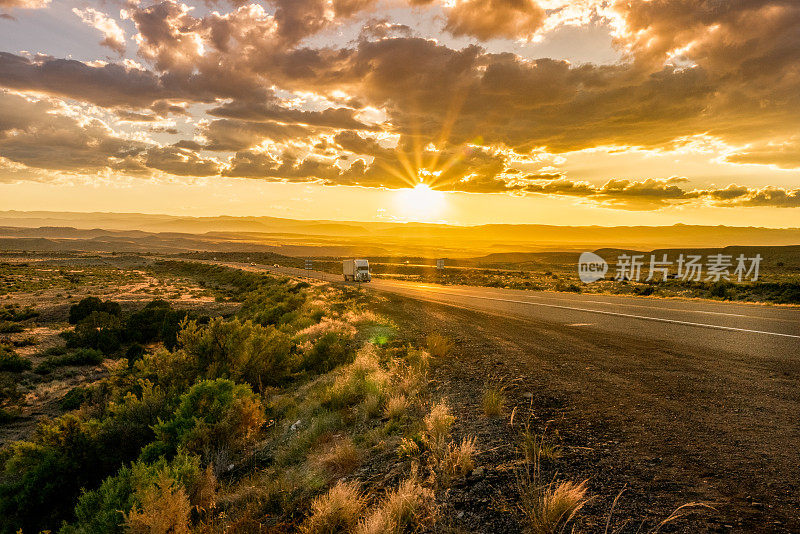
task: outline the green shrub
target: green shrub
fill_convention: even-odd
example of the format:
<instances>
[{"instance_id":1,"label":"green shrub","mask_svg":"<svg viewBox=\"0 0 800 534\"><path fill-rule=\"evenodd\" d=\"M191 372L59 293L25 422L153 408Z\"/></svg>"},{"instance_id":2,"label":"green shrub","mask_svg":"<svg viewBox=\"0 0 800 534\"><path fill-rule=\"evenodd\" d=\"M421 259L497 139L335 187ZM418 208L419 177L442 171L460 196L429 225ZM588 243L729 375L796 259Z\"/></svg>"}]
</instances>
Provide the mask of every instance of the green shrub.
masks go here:
<instances>
[{"instance_id":1,"label":"green shrub","mask_svg":"<svg viewBox=\"0 0 800 534\"><path fill-rule=\"evenodd\" d=\"M208 460L213 458L217 452L237 452L246 447L256 431L260 428L264 421L263 409L260 401L247 385L238 384L226 379L205 380L193 386L188 392L181 396L179 405L170 421L157 423L155 430L160 442L150 445L144 457L152 457L152 450L164 450L162 443L167 445L166 450L173 453L179 449L201 455Z\"/></svg>"},{"instance_id":2,"label":"green shrub","mask_svg":"<svg viewBox=\"0 0 800 534\"><path fill-rule=\"evenodd\" d=\"M352 339L339 332L328 332L319 338L312 348L304 355L301 363L302 369L320 373L329 371L338 366L352 361L355 352L352 346Z\"/></svg>"},{"instance_id":3,"label":"green shrub","mask_svg":"<svg viewBox=\"0 0 800 534\"><path fill-rule=\"evenodd\" d=\"M223 378L246 382L254 389L260 389L265 385L274 385L283 381L289 375L291 342L288 336L272 327L264 327L248 321L242 322L237 319L226 321L221 318L216 318L203 327L192 321L188 322L178 337L179 344L196 366L198 375L208 379Z\"/></svg>"},{"instance_id":4,"label":"green shrub","mask_svg":"<svg viewBox=\"0 0 800 534\"><path fill-rule=\"evenodd\" d=\"M67 346L71 348L82 347L97 349L106 354L110 354L119 350L124 334L123 324L117 316L105 312L95 311L88 316L82 319L75 328L73 332L68 332L63 335L67 342Z\"/></svg>"},{"instance_id":5,"label":"green shrub","mask_svg":"<svg viewBox=\"0 0 800 534\"><path fill-rule=\"evenodd\" d=\"M129 393L121 402L110 404L103 420L92 419L84 420L75 414L67 414L54 420L43 420L30 440L14 442L5 451L3 461L3 475L0 484L0 532L15 532L21 528L26 532L57 529L63 520L71 520L75 504L83 488L95 488L108 475L117 471L121 465L136 458L144 445L156 438L152 427L171 411L163 392L145 381L137 387L142 390L139 396Z\"/></svg>"},{"instance_id":6,"label":"green shrub","mask_svg":"<svg viewBox=\"0 0 800 534\"><path fill-rule=\"evenodd\" d=\"M19 333L24 331L24 326L12 322L4 321L0 321L0 333L8 334L9 333Z\"/></svg>"},{"instance_id":7,"label":"green shrub","mask_svg":"<svg viewBox=\"0 0 800 534\"><path fill-rule=\"evenodd\" d=\"M0 424L6 424L11 423L20 419L21 417L20 413L16 411L2 408L0 408Z\"/></svg>"},{"instance_id":8,"label":"green shrub","mask_svg":"<svg viewBox=\"0 0 800 534\"><path fill-rule=\"evenodd\" d=\"M59 355L50 356L38 365L35 370L38 374L46 374L52 372L55 368L65 366L94 365L101 363L104 359L103 353L98 350L83 348Z\"/></svg>"},{"instance_id":9,"label":"green shrub","mask_svg":"<svg viewBox=\"0 0 800 534\"><path fill-rule=\"evenodd\" d=\"M73 388L63 396L59 403L60 406L63 410L68 411L79 408L88 397L88 392L87 388L78 386Z\"/></svg>"},{"instance_id":10,"label":"green shrub","mask_svg":"<svg viewBox=\"0 0 800 534\"><path fill-rule=\"evenodd\" d=\"M103 301L96 297L88 297L83 299L77 304L71 306L69 312L69 324L77 324L95 312L100 312L115 316L121 315L121 308L118 303L110 301Z\"/></svg>"},{"instance_id":11,"label":"green shrub","mask_svg":"<svg viewBox=\"0 0 800 534\"><path fill-rule=\"evenodd\" d=\"M15 532L19 529L30 532L57 528L63 518L69 517L80 489L97 483L102 477L103 461L98 461L104 457L96 439L97 431L96 426L86 424L73 416L65 416L54 421L42 423L37 430L37 434L32 442L20 441L13 443L6 452L3 481L0 485L0 532Z\"/></svg>"},{"instance_id":12,"label":"green shrub","mask_svg":"<svg viewBox=\"0 0 800 534\"><path fill-rule=\"evenodd\" d=\"M210 472L201 468L199 457L180 454L171 460L162 459L150 464L140 461L121 468L116 475L106 478L98 489L84 493L80 498L75 509L76 522L62 530L63 534L78 533L103 533L124 532L125 517L132 509L146 506L147 496L162 481L167 479L173 482L176 486L185 490L189 503L197 509L206 509L214 506L216 481Z\"/></svg>"},{"instance_id":13,"label":"green shrub","mask_svg":"<svg viewBox=\"0 0 800 534\"><path fill-rule=\"evenodd\" d=\"M12 348L5 345L0 345L0 371L19 372L31 369L32 365L31 361L16 354L16 353Z\"/></svg>"},{"instance_id":14,"label":"green shrub","mask_svg":"<svg viewBox=\"0 0 800 534\"><path fill-rule=\"evenodd\" d=\"M131 315L126 321L125 336L127 340L142 344L158 341L162 341L167 348L173 350L177 344L177 337L181 324L188 316L187 311L175 311L167 301L156 299L146 305L144 309Z\"/></svg>"},{"instance_id":15,"label":"green shrub","mask_svg":"<svg viewBox=\"0 0 800 534\"><path fill-rule=\"evenodd\" d=\"M20 310L18 306L14 304L8 304L0 308L0 321L20 322L32 318L36 317L40 314L30 307Z\"/></svg>"}]
</instances>

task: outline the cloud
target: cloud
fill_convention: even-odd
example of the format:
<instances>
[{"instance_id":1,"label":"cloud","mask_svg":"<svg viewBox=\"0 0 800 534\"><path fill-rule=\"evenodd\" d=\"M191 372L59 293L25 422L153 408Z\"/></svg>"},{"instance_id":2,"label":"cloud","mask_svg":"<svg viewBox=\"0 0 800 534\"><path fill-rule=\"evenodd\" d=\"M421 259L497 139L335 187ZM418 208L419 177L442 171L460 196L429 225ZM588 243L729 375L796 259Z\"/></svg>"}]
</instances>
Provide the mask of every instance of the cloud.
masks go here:
<instances>
[{"instance_id":1,"label":"cloud","mask_svg":"<svg viewBox=\"0 0 800 534\"><path fill-rule=\"evenodd\" d=\"M785 169L800 169L800 138L794 137L784 141L780 141L768 142L727 156L725 160L732 163L747 164L773 165Z\"/></svg>"},{"instance_id":2,"label":"cloud","mask_svg":"<svg viewBox=\"0 0 800 534\"><path fill-rule=\"evenodd\" d=\"M773 187L770 187L751 192L747 198L734 205L749 206L764 206L786 208L795 208L800 207L800 189L788 190Z\"/></svg>"},{"instance_id":3,"label":"cloud","mask_svg":"<svg viewBox=\"0 0 800 534\"><path fill-rule=\"evenodd\" d=\"M422 179L441 190L494 193L562 195L629 209L649 209L691 202L719 205L793 205L795 193L778 188L756 190L741 186L691 191L681 180L608 180L601 186L567 178L564 173L515 163L536 153L559 154L598 147L661 148L697 134L714 138L723 145L747 147L725 157L729 163L772 165L787 169L800 168L800 145L795 134L800 123L800 74L796 60L800 52L800 3L787 0L663 0L622 2L505 0L411 1L420 10L443 14L443 31L473 40L528 39L559 24L598 22L610 26L623 59L609 65L577 64L558 58L531 59L499 50L503 43L493 42L488 50L474 43L454 49L446 39L415 37L410 27L393 19L397 14L370 0L271 0L263 5L241 1L207 3L213 10L168 0L155 3L127 2L121 16L137 29L127 44L137 47L137 60L89 61L0 53L0 87L102 107L125 124L135 142L96 119L80 120L62 113L55 102L24 100L28 123L16 133L4 129L2 149L8 159L38 168L90 169L113 168L123 172L216 175L382 187L405 187ZM164 148L147 139L153 122L178 114L195 125L195 137ZM90 7L74 12L104 34L104 44L123 54L127 37L115 20ZM44 3L0 0L0 7L40 6ZM49 162L42 155L41 146L54 148ZM369 122L366 112L381 118ZM62 131L63 142L51 132Z\"/></svg>"},{"instance_id":4,"label":"cloud","mask_svg":"<svg viewBox=\"0 0 800 534\"><path fill-rule=\"evenodd\" d=\"M119 137L101 121L89 118L81 120L64 114L64 110L47 101L31 101L22 97L0 91L0 157L35 168L74 172L93 172L108 166L113 159L125 158L140 152L146 147L144 143Z\"/></svg>"},{"instance_id":5,"label":"cloud","mask_svg":"<svg viewBox=\"0 0 800 534\"><path fill-rule=\"evenodd\" d=\"M88 7L82 10L74 7L71 11L78 16L85 23L101 32L104 37L100 44L108 47L115 51L122 56L126 53L125 32L120 27L114 19L103 13L92 8Z\"/></svg>"},{"instance_id":6,"label":"cloud","mask_svg":"<svg viewBox=\"0 0 800 534\"><path fill-rule=\"evenodd\" d=\"M8 8L31 9L40 9L48 6L51 0L0 0L0 8Z\"/></svg>"},{"instance_id":7,"label":"cloud","mask_svg":"<svg viewBox=\"0 0 800 534\"><path fill-rule=\"evenodd\" d=\"M456 0L451 8L447 9L445 29L455 36L474 36L483 42L494 38L531 39L537 30L542 27L546 18L545 10L532 0Z\"/></svg>"},{"instance_id":8,"label":"cloud","mask_svg":"<svg viewBox=\"0 0 800 534\"><path fill-rule=\"evenodd\" d=\"M144 165L149 168L159 170L170 174L184 176L208 176L220 174L221 168L219 162L212 158L206 158L191 150L172 146L148 149L145 154Z\"/></svg>"}]
</instances>

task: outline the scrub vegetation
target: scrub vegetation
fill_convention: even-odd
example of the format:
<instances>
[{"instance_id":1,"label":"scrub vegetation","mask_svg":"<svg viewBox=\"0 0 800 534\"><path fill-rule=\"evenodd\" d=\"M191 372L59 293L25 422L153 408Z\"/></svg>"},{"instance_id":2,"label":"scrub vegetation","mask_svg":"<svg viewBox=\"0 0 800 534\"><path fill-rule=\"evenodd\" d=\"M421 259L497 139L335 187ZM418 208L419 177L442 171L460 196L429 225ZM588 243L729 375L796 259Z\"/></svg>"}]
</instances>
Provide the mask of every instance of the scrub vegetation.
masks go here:
<instances>
[{"instance_id":1,"label":"scrub vegetation","mask_svg":"<svg viewBox=\"0 0 800 534\"><path fill-rule=\"evenodd\" d=\"M156 262L144 274L213 291L214 300L236 303L235 314L210 316L199 309L176 309L173 301L157 298L136 307L97 294L81 298L64 310L59 324L66 326L45 346L29 348L29 357L20 356L12 343L0 345L0 373L4 375L3 422L14 421L26 401L8 384L55 380L87 368L99 373L62 393L56 413L40 419L23 438L8 442L0 451L0 532L197 532L278 530L376 532L402 532L433 527L438 519L437 494L474 470L478 445L474 438L453 436L453 417L445 401L434 402L428 383L429 353L397 340L392 323L366 310L354 296L334 288L216 266L185 262ZM9 321L30 321L36 311L6 306ZM453 349L451 341L440 340L441 357ZM376 469L389 474L382 481L368 475Z\"/></svg>"}]
</instances>

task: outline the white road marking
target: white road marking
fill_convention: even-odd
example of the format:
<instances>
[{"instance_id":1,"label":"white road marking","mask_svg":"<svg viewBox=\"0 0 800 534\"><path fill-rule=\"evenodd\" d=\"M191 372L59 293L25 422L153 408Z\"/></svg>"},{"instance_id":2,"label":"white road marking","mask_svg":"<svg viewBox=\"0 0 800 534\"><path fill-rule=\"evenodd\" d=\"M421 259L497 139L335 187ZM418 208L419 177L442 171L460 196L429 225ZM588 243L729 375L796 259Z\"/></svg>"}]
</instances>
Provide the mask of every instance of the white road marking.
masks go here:
<instances>
[{"instance_id":1,"label":"white road marking","mask_svg":"<svg viewBox=\"0 0 800 534\"><path fill-rule=\"evenodd\" d=\"M719 312L704 310L697 310L660 306L654 306L621 302L614 302L591 300L581 300L581 303L593 303L616 306L643 308L649 309L689 313L696 313L746 318L771 321L790 322L795 322L794 320L781 318L757 316L736 313L724 312ZM525 297L546 300L570 300L566 299L532 294ZM451 287L447 287L445 292L461 293L469 296L469 289L464 289ZM419 287L424 287L427 289L440 289L436 286L419 284Z\"/></svg>"},{"instance_id":2,"label":"white road marking","mask_svg":"<svg viewBox=\"0 0 800 534\"><path fill-rule=\"evenodd\" d=\"M630 318L690 326L701 327L721 330L768 335L800 339L800 335L782 333L701 323L671 319L608 311L583 308L538 302L534 302L474 295L461 293L461 296L478 299L548 307L613 316ZM419 285L415 286L406 286L406 289L415 289L422 288L447 295L447 291L442 291L443 288L437 286L425 285ZM455 288L447 288L451 293L456 293ZM692 311L690 310L677 310L673 308L665 308L674 311ZM760 317L751 317L758 319L765 319Z\"/></svg>"},{"instance_id":3,"label":"white road marking","mask_svg":"<svg viewBox=\"0 0 800 534\"><path fill-rule=\"evenodd\" d=\"M590 326L594 324L595 323L572 323L570 324L565 325L568 326L573 327Z\"/></svg>"},{"instance_id":4,"label":"white road marking","mask_svg":"<svg viewBox=\"0 0 800 534\"><path fill-rule=\"evenodd\" d=\"M662 318L623 313L566 306L536 302L523 301L519 300L470 295L468 298L474 298L488 300L547 307L615 316L669 323L723 330L779 336L800 339L800 335L789 334L725 326Z\"/></svg>"}]
</instances>

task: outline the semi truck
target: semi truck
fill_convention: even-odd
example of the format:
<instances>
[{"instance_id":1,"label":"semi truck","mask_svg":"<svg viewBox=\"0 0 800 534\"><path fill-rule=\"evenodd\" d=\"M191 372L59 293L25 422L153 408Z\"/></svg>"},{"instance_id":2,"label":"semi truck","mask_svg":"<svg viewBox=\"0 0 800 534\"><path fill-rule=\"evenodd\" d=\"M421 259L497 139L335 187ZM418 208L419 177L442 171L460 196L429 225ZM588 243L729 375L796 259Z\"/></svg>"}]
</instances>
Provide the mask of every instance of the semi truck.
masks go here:
<instances>
[{"instance_id":1,"label":"semi truck","mask_svg":"<svg viewBox=\"0 0 800 534\"><path fill-rule=\"evenodd\" d=\"M364 259L346 259L342 261L344 281L370 282L371 278L368 260Z\"/></svg>"}]
</instances>

